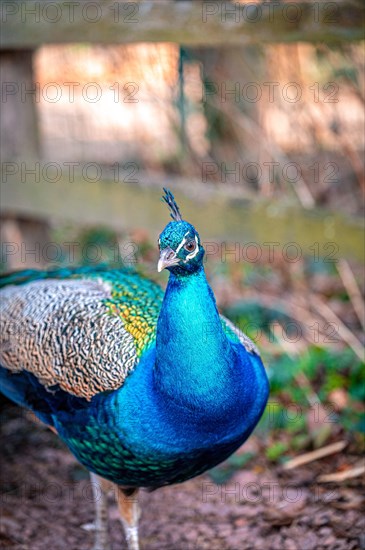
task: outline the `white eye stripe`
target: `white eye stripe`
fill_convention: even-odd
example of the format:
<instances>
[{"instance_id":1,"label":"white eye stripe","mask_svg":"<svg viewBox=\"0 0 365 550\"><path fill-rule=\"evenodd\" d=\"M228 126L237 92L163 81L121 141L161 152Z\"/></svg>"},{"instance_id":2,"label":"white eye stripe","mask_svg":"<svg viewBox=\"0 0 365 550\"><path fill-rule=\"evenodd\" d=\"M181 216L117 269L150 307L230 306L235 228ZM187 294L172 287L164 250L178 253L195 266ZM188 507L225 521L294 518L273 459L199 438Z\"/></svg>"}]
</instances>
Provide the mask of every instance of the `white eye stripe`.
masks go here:
<instances>
[{"instance_id":1,"label":"white eye stripe","mask_svg":"<svg viewBox=\"0 0 365 550\"><path fill-rule=\"evenodd\" d=\"M194 258L198 253L199 252L198 239L196 235L195 234L196 247L194 251L187 255L187 256L184 262L185 263L189 260Z\"/></svg>"},{"instance_id":2,"label":"white eye stripe","mask_svg":"<svg viewBox=\"0 0 365 550\"><path fill-rule=\"evenodd\" d=\"M176 254L177 255L183 246L186 242L187 241L186 236L187 235L189 234L189 231L187 231L184 236L183 240L180 243L175 252Z\"/></svg>"}]
</instances>

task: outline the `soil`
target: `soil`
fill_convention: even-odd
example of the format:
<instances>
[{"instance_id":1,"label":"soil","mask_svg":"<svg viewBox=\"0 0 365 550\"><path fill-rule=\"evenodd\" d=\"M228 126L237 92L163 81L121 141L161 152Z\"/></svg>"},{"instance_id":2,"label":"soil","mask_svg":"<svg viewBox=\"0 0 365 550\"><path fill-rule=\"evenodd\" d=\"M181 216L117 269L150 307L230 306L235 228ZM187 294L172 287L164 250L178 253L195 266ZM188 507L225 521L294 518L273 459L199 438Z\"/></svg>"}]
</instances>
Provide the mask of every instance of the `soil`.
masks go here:
<instances>
[{"instance_id":1,"label":"soil","mask_svg":"<svg viewBox=\"0 0 365 550\"><path fill-rule=\"evenodd\" d=\"M139 496L142 509L140 528L141 546L143 550L301 550L365 550L363 506L363 484L359 478L336 485L315 482L319 474L341 470L341 456L337 455L291 471L285 471L279 466L270 465L265 459L257 459L245 469L238 470L226 484L216 485L208 473L178 486L164 488L151 493L144 492ZM1 426L1 443L2 447L0 547L12 550L92 550L93 534L89 524L93 521L93 498L87 472L79 465L59 439L45 427L32 421L27 413L7 403L2 407ZM126 550L126 545L116 506L111 494L110 511L110 531L113 550Z\"/></svg>"}]
</instances>

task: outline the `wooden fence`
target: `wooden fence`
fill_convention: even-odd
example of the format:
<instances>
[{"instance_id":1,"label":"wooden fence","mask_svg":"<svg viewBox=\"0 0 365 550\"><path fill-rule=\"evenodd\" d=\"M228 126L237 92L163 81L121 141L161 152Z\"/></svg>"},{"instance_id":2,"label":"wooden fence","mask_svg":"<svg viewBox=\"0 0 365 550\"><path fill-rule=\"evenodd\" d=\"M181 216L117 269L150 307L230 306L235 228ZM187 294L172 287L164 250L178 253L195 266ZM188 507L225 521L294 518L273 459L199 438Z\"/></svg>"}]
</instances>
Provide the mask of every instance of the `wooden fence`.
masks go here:
<instances>
[{"instance_id":1,"label":"wooden fence","mask_svg":"<svg viewBox=\"0 0 365 550\"><path fill-rule=\"evenodd\" d=\"M314 43L319 41L327 44L361 40L363 36L364 5L360 2L313 2L242 4L237 2L172 0L131 2L102 1L96 2L28 1L14 0L1 2L0 9L2 24L0 39L0 60L2 64L2 83L10 81L32 83L32 51L44 43L88 42L93 43L172 42L189 46L222 46L304 41ZM25 214L43 219L55 218L90 223L108 223L117 227L143 226L154 232L161 228L161 213L157 197L162 181L147 187L145 176L135 185L105 181L86 183L79 177L73 182L63 180L51 185L41 175L36 182L33 174L22 181L16 170L9 174L9 161L18 167L25 158L31 165L36 163L39 156L35 103L30 101L21 103L11 94L1 106L3 112L0 123L3 167L1 211L6 213ZM224 238L232 241L281 242L295 241L306 251L317 242L319 255L326 257L332 253L327 244L336 243L338 255L363 259L362 234L362 221L344 218L340 215L263 202L249 204L225 189L213 189L199 185L199 191L191 191L192 186L176 182L179 192L192 200L182 200L182 205L207 238Z\"/></svg>"},{"instance_id":2,"label":"wooden fence","mask_svg":"<svg viewBox=\"0 0 365 550\"><path fill-rule=\"evenodd\" d=\"M150 0L130 2L119 2L112 0L91 2L85 1L76 2L19 0L1 2L2 24L0 43L2 48L25 49L48 43L90 42L95 43L170 42L193 46L217 46L291 42L305 41L330 43L345 40L363 40L363 28L364 6L361 2L264 2L260 4L214 0L201 2L196 0Z\"/></svg>"}]
</instances>

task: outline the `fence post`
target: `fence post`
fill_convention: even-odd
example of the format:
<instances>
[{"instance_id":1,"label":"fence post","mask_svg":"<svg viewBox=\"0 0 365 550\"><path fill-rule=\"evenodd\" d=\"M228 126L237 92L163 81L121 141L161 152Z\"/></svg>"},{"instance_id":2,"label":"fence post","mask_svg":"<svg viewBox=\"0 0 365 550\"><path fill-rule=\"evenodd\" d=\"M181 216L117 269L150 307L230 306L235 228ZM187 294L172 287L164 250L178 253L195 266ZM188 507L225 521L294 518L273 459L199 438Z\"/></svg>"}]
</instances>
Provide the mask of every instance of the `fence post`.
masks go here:
<instances>
[{"instance_id":1,"label":"fence post","mask_svg":"<svg viewBox=\"0 0 365 550\"><path fill-rule=\"evenodd\" d=\"M33 50L0 50L1 105L0 132L1 145L0 154L2 162L29 159L38 159L40 155L39 137L36 104L39 99L39 91L36 87L33 76Z\"/></svg>"}]
</instances>

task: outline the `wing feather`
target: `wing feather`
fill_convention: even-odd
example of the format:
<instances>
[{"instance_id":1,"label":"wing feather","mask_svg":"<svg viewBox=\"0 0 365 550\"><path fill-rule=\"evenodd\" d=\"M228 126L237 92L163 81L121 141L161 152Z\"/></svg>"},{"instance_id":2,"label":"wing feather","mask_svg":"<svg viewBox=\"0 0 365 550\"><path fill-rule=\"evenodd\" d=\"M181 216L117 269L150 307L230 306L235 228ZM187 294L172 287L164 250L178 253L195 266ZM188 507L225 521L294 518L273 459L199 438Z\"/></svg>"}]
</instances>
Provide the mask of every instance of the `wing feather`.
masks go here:
<instances>
[{"instance_id":1,"label":"wing feather","mask_svg":"<svg viewBox=\"0 0 365 550\"><path fill-rule=\"evenodd\" d=\"M135 340L132 335L126 328L121 316L112 314L108 303L112 298L112 286L100 278L86 279L54 279L38 280L19 286L9 285L1 291L1 311L0 364L11 372L27 371L35 375L40 383L47 388L57 385L70 394L90 400L95 394L120 387L138 362Z\"/></svg>"}]
</instances>

